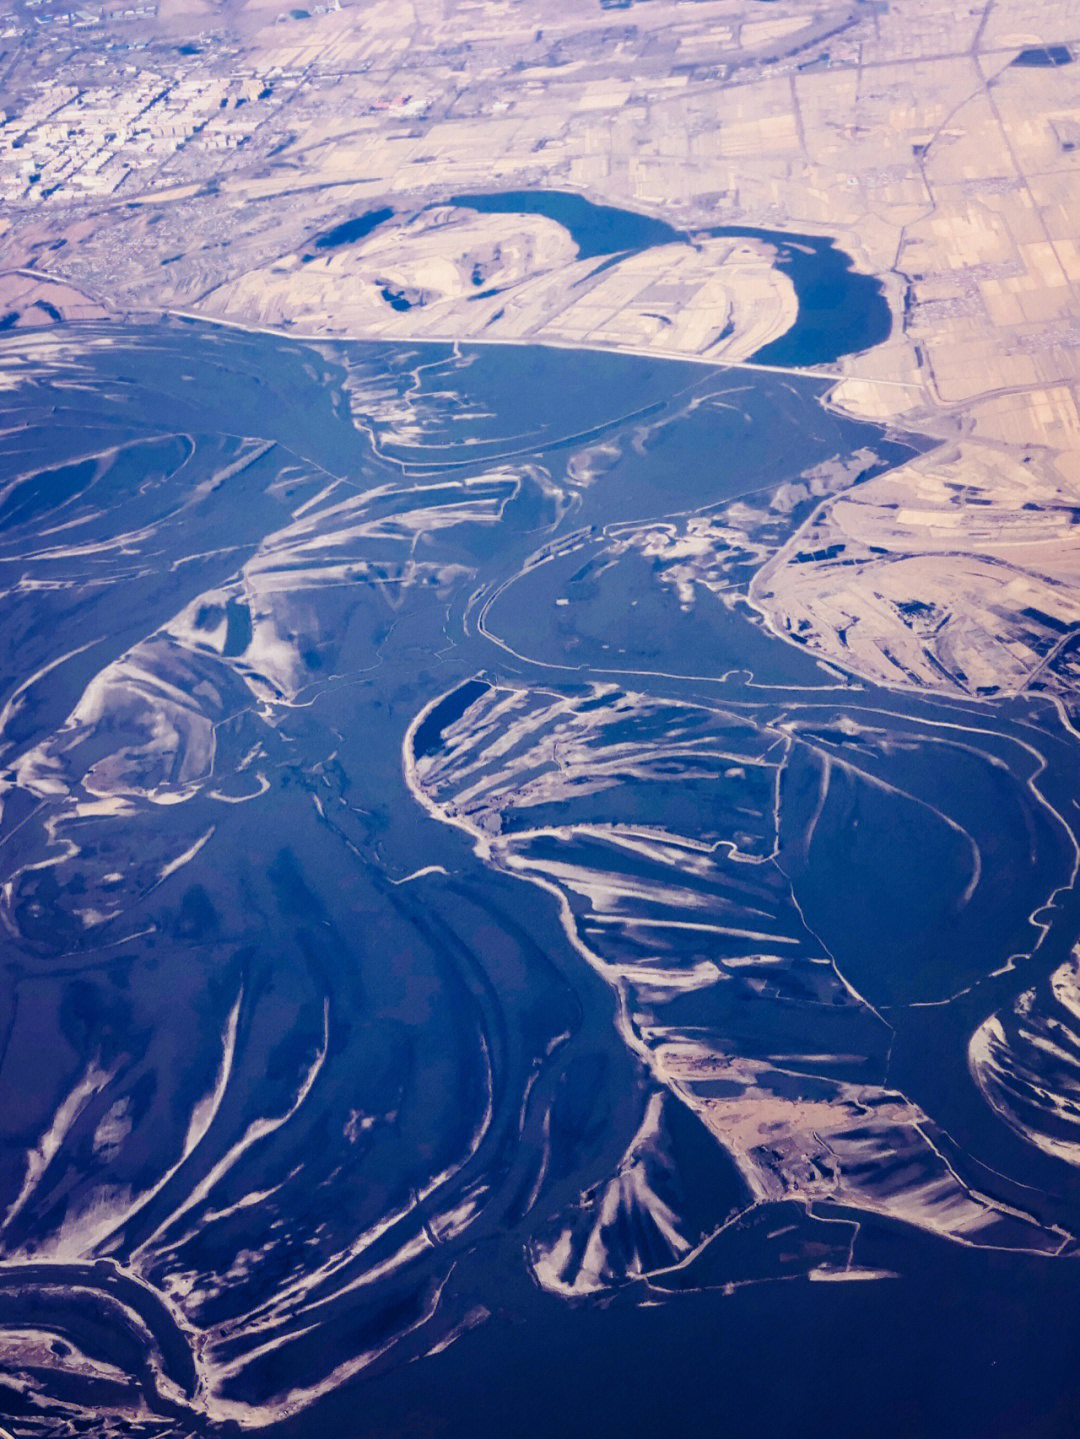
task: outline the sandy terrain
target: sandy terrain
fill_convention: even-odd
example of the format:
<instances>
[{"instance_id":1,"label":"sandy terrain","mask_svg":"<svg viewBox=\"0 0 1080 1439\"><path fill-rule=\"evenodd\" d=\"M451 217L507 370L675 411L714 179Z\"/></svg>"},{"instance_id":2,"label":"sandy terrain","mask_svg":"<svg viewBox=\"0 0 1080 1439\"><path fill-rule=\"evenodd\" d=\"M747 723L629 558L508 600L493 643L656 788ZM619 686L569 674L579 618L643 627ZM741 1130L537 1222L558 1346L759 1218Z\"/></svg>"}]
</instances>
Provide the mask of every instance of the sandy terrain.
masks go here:
<instances>
[{"instance_id":1,"label":"sandy terrain","mask_svg":"<svg viewBox=\"0 0 1080 1439\"><path fill-rule=\"evenodd\" d=\"M787 329L794 315L793 291L765 245L750 241L659 246L598 271L554 221L447 209L447 197L479 190L556 188L657 217L684 230L738 224L830 236L886 288L895 323L888 342L839 363L831 404L949 445L936 456L825 507L760 579L754 595L772 628L875 680L971 690L1059 683L1047 657L1080 612L1067 535L1080 475L1080 144L1075 11L1063 1L975 0L957 13L906 0L870 15L839 0L816 9L781 0L765 15L748 0L588 9L560 0L536 6L380 3L281 13L270 3L214 8L176 1L103 21L115 41L148 47L136 75L110 60L88 74L84 41L34 20L14 29L0 145L8 262L86 289L117 313L173 310L308 335L543 341L738 362ZM356 245L313 249L326 229L382 205L395 216ZM51 318L9 275L18 324ZM65 318L97 313L63 290Z\"/></svg>"}]
</instances>

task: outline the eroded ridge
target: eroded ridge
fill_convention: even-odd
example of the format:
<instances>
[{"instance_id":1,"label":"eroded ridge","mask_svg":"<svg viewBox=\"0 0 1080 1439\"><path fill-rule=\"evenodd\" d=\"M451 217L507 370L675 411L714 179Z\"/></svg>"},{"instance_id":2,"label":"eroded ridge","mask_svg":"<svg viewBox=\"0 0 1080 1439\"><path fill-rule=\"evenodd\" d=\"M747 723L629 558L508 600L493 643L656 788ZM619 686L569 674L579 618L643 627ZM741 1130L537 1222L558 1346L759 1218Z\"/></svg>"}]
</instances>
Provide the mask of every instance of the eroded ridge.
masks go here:
<instances>
[{"instance_id":1,"label":"eroded ridge","mask_svg":"<svg viewBox=\"0 0 1080 1439\"><path fill-rule=\"evenodd\" d=\"M1011 1023L1014 997L1061 967L1074 940L1073 736L1045 699L929 701L869 690L754 623L752 581L818 504L867 487L908 449L819 409L823 382L557 351L319 348L172 324L149 331L9 336L12 422L0 440L12 477L0 500L0 575L19 680L4 693L0 898L11 999L3 1013L0 1317L33 1432L107 1419L115 1428L274 1424L347 1384L444 1348L513 1296L522 1305L624 1292L630 1304L749 1283L907 1273L941 1240L1034 1263L1069 1252L1074 1210L1010 1151L1014 1129L1067 1134L1068 1065L1045 1070L1052 1121L1020 1105L1048 1057L1034 1019ZM991 1045L996 1075L968 1072L965 1039L993 1010L1013 1052ZM1024 1148L1050 1167L1072 1151Z\"/></svg>"},{"instance_id":2,"label":"eroded ridge","mask_svg":"<svg viewBox=\"0 0 1080 1439\"><path fill-rule=\"evenodd\" d=\"M1044 981L1019 995L1010 1010L989 1016L972 1038L969 1053L973 1075L988 1102L1029 1143L1075 1166L1080 1162L1080 958L1076 951Z\"/></svg>"},{"instance_id":3,"label":"eroded ridge","mask_svg":"<svg viewBox=\"0 0 1080 1439\"><path fill-rule=\"evenodd\" d=\"M0 541L9 634L22 639L23 678L1 711L0 919L12 984L3 991L4 1165L0 1173L0 1330L12 1380L24 1395L27 1423L156 1433L167 1419L258 1427L297 1412L372 1365L401 1362L447 1344L487 1315L476 1280L453 1277L484 1231L497 1234L509 1208L521 1218L540 1187L515 1158L528 1095L550 1055L568 1047L574 1002L545 957L519 934L478 950L469 937L499 931L498 909L441 891L424 903L393 885L372 846L382 806L369 745L382 700L366 686L392 662L394 625L426 615L472 581L478 560L464 537L551 521L558 497L536 464L480 463L458 479L403 479L399 467L377 462L347 417L348 477L276 442L193 432L111 445L36 469L23 459L2 497ZM45 347L44 366L20 395L28 432L41 423L37 383L62 402L43 410L65 444L65 347ZM80 617L80 644L38 621L41 594ZM499 999L484 965L518 966L520 999ZM321 696L344 693L342 715L332 720L315 708ZM402 420L399 389L384 399L387 425ZM399 792L395 746L383 777ZM27 374L43 360L40 347L27 351Z\"/></svg>"},{"instance_id":4,"label":"eroded ridge","mask_svg":"<svg viewBox=\"0 0 1080 1439\"><path fill-rule=\"evenodd\" d=\"M796 1201L810 1211L839 1208L888 1216L970 1243L1058 1252L1068 1241L1063 1231L1044 1228L1007 1203L992 1201L943 1154L931 1116L888 1084L893 1025L848 982L804 916L790 878L808 851L836 784L859 783L857 766L817 748L812 726L733 713L720 706L662 700L609 685L570 691L489 685L442 732L441 745L406 759L414 792L436 817L465 830L487 862L540 884L558 897L567 934L618 994L621 1033L662 1087L688 1105L735 1160L754 1204ZM614 1281L606 1246L628 1203L648 1192L657 1273L681 1265L692 1249L674 1230L655 1176L665 1165L655 1146L655 1116L631 1148L618 1177L561 1231L533 1247L533 1264L542 1282L561 1292L589 1292ZM942 828L969 846L959 903L967 904L978 885L977 863L962 825L942 814ZM804 810L807 774L795 778L791 758L811 745L818 755L818 798ZM848 737L869 755L872 746L853 726ZM861 782L877 785L872 757Z\"/></svg>"}]
</instances>

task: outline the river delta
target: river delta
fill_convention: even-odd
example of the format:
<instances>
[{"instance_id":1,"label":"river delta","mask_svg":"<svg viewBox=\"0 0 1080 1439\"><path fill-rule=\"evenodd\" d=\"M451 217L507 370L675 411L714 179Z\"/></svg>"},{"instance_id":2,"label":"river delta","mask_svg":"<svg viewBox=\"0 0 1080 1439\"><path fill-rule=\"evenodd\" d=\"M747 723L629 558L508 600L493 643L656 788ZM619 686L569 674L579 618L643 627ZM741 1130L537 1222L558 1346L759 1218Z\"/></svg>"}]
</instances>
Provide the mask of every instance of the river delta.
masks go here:
<instances>
[{"instance_id":1,"label":"river delta","mask_svg":"<svg viewBox=\"0 0 1080 1439\"><path fill-rule=\"evenodd\" d=\"M21 1434L218 1434L548 1434L553 1388L564 1435L867 1432L900 1436L1056 1434L1076 1362L1080 1030L1077 742L1066 705L1049 692L976 697L877 686L771 629L753 580L823 503L925 452L926 439L843 417L812 367L884 338L881 292L826 242L793 239L777 263L810 266L796 326L748 368L545 346L304 341L176 318L6 334L0 552L5 688L0 723L0 908L8 982L0 995L0 1328L22 1380L5 1391L5 1421ZM622 254L619 231L590 245L593 259Z\"/></svg>"}]
</instances>

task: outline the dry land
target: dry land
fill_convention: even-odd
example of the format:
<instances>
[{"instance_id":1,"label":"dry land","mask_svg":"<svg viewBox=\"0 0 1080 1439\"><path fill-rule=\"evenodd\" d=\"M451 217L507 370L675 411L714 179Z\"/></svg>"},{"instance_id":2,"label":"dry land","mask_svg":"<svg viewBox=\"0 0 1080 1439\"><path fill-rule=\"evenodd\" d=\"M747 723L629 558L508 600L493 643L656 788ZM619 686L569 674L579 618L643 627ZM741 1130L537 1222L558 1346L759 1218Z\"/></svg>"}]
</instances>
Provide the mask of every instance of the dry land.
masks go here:
<instances>
[{"instance_id":1,"label":"dry land","mask_svg":"<svg viewBox=\"0 0 1080 1439\"><path fill-rule=\"evenodd\" d=\"M889 341L837 364L830 404L940 443L906 468L826 498L806 526L758 576L752 596L770 626L847 669L882 682L960 692L1070 690L1071 636L1080 629L1080 568L1070 541L1080 506L1080 60L1080 20L1066 0L975 0L956 9L918 0L806 4L805 0L603 3L393 0L304 8L178 0L130 7L19 0L0 19L0 194L3 198L0 325L171 311L313 336L538 341L739 362L785 331L796 313L793 287L764 239L726 237L655 247L606 267L580 257L566 229L543 216L477 214L445 202L476 190L556 188L655 217L691 234L725 224L831 237L884 286L895 317ZM335 225L380 208L389 218L353 245L316 246Z\"/></svg>"}]
</instances>

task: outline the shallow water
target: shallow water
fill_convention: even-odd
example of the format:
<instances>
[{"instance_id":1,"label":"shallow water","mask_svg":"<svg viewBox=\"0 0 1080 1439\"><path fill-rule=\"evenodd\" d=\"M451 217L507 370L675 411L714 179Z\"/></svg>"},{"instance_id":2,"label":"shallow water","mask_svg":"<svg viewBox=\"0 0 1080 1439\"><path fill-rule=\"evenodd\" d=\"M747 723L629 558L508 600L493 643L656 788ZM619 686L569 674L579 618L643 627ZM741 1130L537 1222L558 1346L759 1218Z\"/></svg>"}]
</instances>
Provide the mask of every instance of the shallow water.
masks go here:
<instances>
[{"instance_id":1,"label":"shallow water","mask_svg":"<svg viewBox=\"0 0 1080 1439\"><path fill-rule=\"evenodd\" d=\"M223 1433L233 1421L284 1435L583 1433L867 1433L913 1436L1069 1434L1077 1353L1074 1236L1080 1209L1068 1108L1076 1080L1068 1046L1049 1062L1039 1036L1071 1020L1070 954L1077 932L1074 740L1048 701L952 702L872 691L767 633L746 598L751 575L823 493L903 459L906 446L821 408L822 381L521 347L307 345L182 324L8 338L0 572L4 622L0 856L5 976L0 1017L0 1315L6 1355L0 1410L13 1433Z\"/></svg>"}]
</instances>

